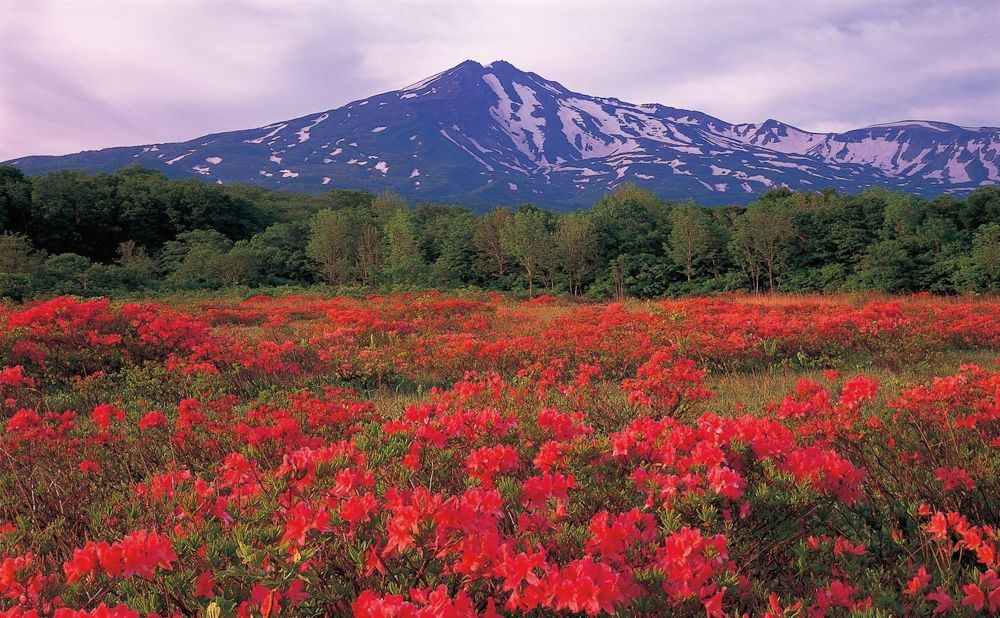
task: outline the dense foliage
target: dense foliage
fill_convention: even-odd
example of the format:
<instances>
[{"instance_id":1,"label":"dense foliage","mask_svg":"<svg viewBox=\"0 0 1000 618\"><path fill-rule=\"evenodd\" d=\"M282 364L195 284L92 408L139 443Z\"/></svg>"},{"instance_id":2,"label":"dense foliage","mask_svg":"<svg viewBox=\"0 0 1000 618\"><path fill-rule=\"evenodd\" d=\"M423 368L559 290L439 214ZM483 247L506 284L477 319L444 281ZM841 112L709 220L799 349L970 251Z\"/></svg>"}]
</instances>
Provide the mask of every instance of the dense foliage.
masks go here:
<instances>
[{"instance_id":1,"label":"dense foliage","mask_svg":"<svg viewBox=\"0 0 1000 618\"><path fill-rule=\"evenodd\" d=\"M704 208L691 203L671 203L626 184L585 211L569 214L550 212L528 205L476 214L461 206L426 203L410 209L399 196L342 190L311 196L246 187L206 185L193 180L172 182L156 172L135 168L94 175L66 172L27 178L14 168L0 168L0 297L19 299L63 293L89 296L148 291L325 284L387 289L409 286L440 288L476 287L533 294L538 290L599 298L650 297L726 291L778 291L991 292L1000 289L1000 187L984 187L962 199L945 196L930 200L876 188L852 196L828 190L816 193L771 189L747 208Z\"/></svg>"},{"instance_id":2,"label":"dense foliage","mask_svg":"<svg viewBox=\"0 0 1000 618\"><path fill-rule=\"evenodd\" d=\"M519 304L493 295L410 294L353 299L298 296L191 305L123 304L67 298L0 309L0 427L0 617L264 616L655 615L911 615L984 615L1000 611L1000 373L993 359L1000 348L1000 303L921 296L856 303L844 298L705 299L601 305L568 304L545 297ZM944 375L907 384L881 383L886 368L942 363L945 357L963 362ZM742 399L749 386L790 374L801 377L769 402ZM723 395L725 384L742 376L741 399ZM400 248L395 267L406 268L409 255Z\"/></svg>"}]
</instances>

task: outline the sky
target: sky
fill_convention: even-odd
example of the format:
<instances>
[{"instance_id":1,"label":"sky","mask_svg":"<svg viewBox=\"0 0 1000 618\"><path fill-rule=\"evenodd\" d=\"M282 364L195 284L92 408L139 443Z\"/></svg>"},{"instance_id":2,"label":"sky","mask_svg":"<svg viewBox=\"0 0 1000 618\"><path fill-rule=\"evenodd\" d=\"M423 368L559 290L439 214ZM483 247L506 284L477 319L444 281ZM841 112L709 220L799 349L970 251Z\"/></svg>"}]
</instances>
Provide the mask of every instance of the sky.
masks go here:
<instances>
[{"instance_id":1,"label":"sky","mask_svg":"<svg viewBox=\"0 0 1000 618\"><path fill-rule=\"evenodd\" d=\"M397 89L470 59L486 63L501 59L586 94L699 110L733 123L778 119L811 131L836 131L905 119L939 120L966 126L1000 126L1000 0L738 0L47 0L0 0L0 161L33 154L62 154L106 147L186 140L214 132L250 128L333 108L381 92Z\"/></svg>"}]
</instances>

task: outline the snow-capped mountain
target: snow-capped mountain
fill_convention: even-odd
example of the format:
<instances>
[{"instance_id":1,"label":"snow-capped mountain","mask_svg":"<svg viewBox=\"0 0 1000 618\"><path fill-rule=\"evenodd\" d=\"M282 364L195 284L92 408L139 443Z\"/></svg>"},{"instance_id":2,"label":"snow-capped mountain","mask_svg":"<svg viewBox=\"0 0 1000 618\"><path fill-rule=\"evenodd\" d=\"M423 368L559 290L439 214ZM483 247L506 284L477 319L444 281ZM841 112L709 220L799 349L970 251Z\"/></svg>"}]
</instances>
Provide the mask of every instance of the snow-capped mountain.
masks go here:
<instances>
[{"instance_id":1,"label":"snow-capped mountain","mask_svg":"<svg viewBox=\"0 0 1000 618\"><path fill-rule=\"evenodd\" d=\"M772 119L760 124L732 124L696 111L584 95L502 61L484 65L470 60L412 85L337 108L248 130L210 135L186 142L106 149L56 157L28 157L9 161L31 175L65 168L107 172L132 163L158 169L173 177L193 177L214 183L245 183L312 193L336 187L395 191L416 201L446 201L478 207L529 202L547 207L585 207L621 183L632 182L670 199L693 199L706 204L746 203L770 187L785 185L794 189L817 190L830 187L853 192L875 184L929 195L968 191L982 185L1000 183L1000 128L964 128L942 122L908 121L867 127L842 133L810 133Z\"/></svg>"}]
</instances>

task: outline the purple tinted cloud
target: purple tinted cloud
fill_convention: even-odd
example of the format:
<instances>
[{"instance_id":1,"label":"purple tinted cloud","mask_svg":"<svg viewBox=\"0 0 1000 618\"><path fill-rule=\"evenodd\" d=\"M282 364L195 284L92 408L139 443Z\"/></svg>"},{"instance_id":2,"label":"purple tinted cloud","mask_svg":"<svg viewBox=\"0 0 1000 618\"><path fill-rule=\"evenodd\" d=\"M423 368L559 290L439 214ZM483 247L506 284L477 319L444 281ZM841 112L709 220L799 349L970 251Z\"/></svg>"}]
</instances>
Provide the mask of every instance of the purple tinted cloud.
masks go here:
<instances>
[{"instance_id":1,"label":"purple tinted cloud","mask_svg":"<svg viewBox=\"0 0 1000 618\"><path fill-rule=\"evenodd\" d=\"M484 62L499 58L585 93L697 109L737 123L774 117L809 130L839 130L900 119L932 119L973 126L1000 124L1000 48L994 40L1000 24L1000 4L993 0L940 2L902 1L688 1L494 0L283 2L248 0L240 2L179 0L115 1L0 0L0 160L31 154L59 154L108 146L183 140L211 132L247 128L334 107L379 92L398 88L470 58Z\"/></svg>"}]
</instances>

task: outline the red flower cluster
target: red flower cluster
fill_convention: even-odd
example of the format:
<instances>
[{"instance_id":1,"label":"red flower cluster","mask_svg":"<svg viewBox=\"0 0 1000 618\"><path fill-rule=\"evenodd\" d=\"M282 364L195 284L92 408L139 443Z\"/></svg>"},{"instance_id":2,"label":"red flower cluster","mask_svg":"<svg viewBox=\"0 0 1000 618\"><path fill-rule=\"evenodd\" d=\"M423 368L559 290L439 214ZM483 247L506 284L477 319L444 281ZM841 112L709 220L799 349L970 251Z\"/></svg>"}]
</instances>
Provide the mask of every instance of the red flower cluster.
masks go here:
<instances>
[{"instance_id":1,"label":"red flower cluster","mask_svg":"<svg viewBox=\"0 0 1000 618\"><path fill-rule=\"evenodd\" d=\"M110 544L105 542L90 542L82 548L74 550L72 558L63 565L68 584L99 572L113 578L118 577L129 579L137 575L150 580L157 568L170 570L178 558L169 539L155 532L140 530Z\"/></svg>"},{"instance_id":2,"label":"red flower cluster","mask_svg":"<svg viewBox=\"0 0 1000 618\"><path fill-rule=\"evenodd\" d=\"M0 617L273 616L309 615L414 616L586 615L829 616L874 610L893 615L1000 613L1000 502L994 489L1000 470L1000 370L972 365L911 385L891 372L907 357L1000 348L1000 302L910 298L855 305L847 299L708 299L603 305L571 305L552 298L521 304L491 294L465 299L426 294L363 298L265 297L175 307L60 298L24 307L0 307L0 390L7 401L0 418ZM859 365L872 375L851 375L842 368Z\"/></svg>"}]
</instances>

